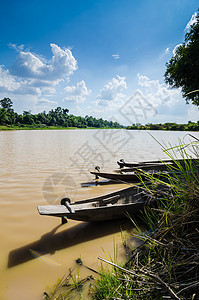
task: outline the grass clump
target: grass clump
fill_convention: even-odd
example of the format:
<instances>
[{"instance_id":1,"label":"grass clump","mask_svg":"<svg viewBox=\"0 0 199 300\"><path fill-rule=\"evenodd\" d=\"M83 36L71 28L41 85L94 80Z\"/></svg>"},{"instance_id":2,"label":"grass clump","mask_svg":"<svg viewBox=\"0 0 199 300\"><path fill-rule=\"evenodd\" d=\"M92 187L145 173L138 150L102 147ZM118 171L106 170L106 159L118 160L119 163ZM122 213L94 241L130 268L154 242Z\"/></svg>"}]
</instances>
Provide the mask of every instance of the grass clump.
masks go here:
<instances>
[{"instance_id":1,"label":"grass clump","mask_svg":"<svg viewBox=\"0 0 199 300\"><path fill-rule=\"evenodd\" d=\"M69 274L68 275L64 275L61 279L58 279L58 280L54 287L44 292L44 299L47 300L62 300L83 299L82 296L83 289L87 286L90 285L91 280L93 280L93 276L91 275L81 279L79 273L80 272L74 273L74 270L69 270Z\"/></svg>"},{"instance_id":2,"label":"grass clump","mask_svg":"<svg viewBox=\"0 0 199 300\"><path fill-rule=\"evenodd\" d=\"M193 148L196 153L196 159L194 159L187 154L187 146L180 143L178 147L169 147L169 149L164 146L163 149L173 161L168 167L169 172L158 178L148 174L151 184L144 187L158 200L157 205L158 206L146 209L143 215L143 219L148 227L148 231L144 233L140 232L135 236L142 240L142 245L135 249L130 249L131 253L129 260L121 267L106 260L102 260L106 263L112 265L112 269L107 272L102 273L102 275L97 281L92 293L94 299L188 299L192 300L199 299L199 195L199 163L196 146ZM182 159L178 160L175 154L177 149L177 155L180 152ZM158 189L160 184L163 188L161 193Z\"/></svg>"},{"instance_id":3,"label":"grass clump","mask_svg":"<svg viewBox=\"0 0 199 300\"><path fill-rule=\"evenodd\" d=\"M101 275L100 280L96 280L98 287L97 292L95 295L95 299L106 299L108 296L108 299L113 299L115 298L122 293L123 293L123 289L119 276L116 276L116 269L115 272L112 272L112 270L101 268L100 271Z\"/></svg>"}]
</instances>

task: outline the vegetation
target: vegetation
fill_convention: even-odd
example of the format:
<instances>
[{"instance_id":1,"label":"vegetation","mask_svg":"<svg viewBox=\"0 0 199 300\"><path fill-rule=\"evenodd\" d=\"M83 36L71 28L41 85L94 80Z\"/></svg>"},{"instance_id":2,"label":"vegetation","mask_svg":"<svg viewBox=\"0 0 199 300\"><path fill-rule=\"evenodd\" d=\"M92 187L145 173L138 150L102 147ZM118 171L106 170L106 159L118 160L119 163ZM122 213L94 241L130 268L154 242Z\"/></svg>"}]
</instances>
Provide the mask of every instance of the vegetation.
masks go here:
<instances>
[{"instance_id":1,"label":"vegetation","mask_svg":"<svg viewBox=\"0 0 199 300\"><path fill-rule=\"evenodd\" d=\"M183 44L179 45L174 55L171 59L166 65L167 68L165 74L165 80L171 87L176 88L182 87L182 93L188 103L191 100L193 104L199 106L199 75L198 77L199 69L199 51L198 53L199 45L199 16L198 14L196 22L192 25L189 31L185 36L185 40Z\"/></svg>"},{"instance_id":2,"label":"vegetation","mask_svg":"<svg viewBox=\"0 0 199 300\"><path fill-rule=\"evenodd\" d=\"M78 270L72 269L74 270L69 270L69 274L65 275L60 279L58 279L58 281L52 289L50 289L46 292L44 292L44 299L47 300L61 300L68 299L66 300L73 299L83 299L82 297L83 287L85 290L85 286L88 286L93 278L92 274L83 279L81 279L79 275Z\"/></svg>"},{"instance_id":3,"label":"vegetation","mask_svg":"<svg viewBox=\"0 0 199 300\"><path fill-rule=\"evenodd\" d=\"M113 266L110 271L105 270L97 281L93 291L93 299L158 299L199 299L199 227L198 223L199 203L199 195L198 160L188 159L184 146L180 145L180 150L184 161L180 163L168 152L169 157L174 159L174 165L169 167L172 175L164 175L162 179L155 179L150 175L151 187L145 186L148 192L159 199L158 206L145 211L143 217L148 227L148 231L137 235L142 241L142 245L135 249L129 249L131 254L127 263L122 267L104 260L107 263ZM161 194L157 194L157 186L161 184L165 188Z\"/></svg>"},{"instance_id":4,"label":"vegetation","mask_svg":"<svg viewBox=\"0 0 199 300\"><path fill-rule=\"evenodd\" d=\"M23 114L17 114L12 107L13 103L9 98L5 98L2 100L0 100L0 125L1 125L0 129L27 129L36 128L40 129L44 128L45 129L50 127L51 129L56 128L56 129L61 128L73 128L71 127L80 128L86 128L90 127L97 128L122 128L123 126L116 122L104 120L102 118L98 119L88 115L84 117L79 116L75 116L71 114L69 114L69 110L65 108L58 107L49 111L48 113L44 111L43 113L33 114L29 111L24 111Z\"/></svg>"},{"instance_id":5,"label":"vegetation","mask_svg":"<svg viewBox=\"0 0 199 300\"><path fill-rule=\"evenodd\" d=\"M134 130L157 130L182 131L199 131L199 120L197 123L190 121L186 124L166 123L162 124L161 123L157 124L153 124L149 123L145 125L139 124L141 123L134 124L131 126L127 127L127 129Z\"/></svg>"}]
</instances>

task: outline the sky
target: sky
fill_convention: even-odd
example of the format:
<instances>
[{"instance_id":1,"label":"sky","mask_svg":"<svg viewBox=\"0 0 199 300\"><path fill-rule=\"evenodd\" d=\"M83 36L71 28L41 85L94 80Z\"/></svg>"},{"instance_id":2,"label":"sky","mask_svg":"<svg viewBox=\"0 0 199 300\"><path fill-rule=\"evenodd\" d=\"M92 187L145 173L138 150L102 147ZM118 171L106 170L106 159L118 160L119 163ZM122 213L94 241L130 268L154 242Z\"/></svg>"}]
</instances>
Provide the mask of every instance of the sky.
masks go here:
<instances>
[{"instance_id":1,"label":"sky","mask_svg":"<svg viewBox=\"0 0 199 300\"><path fill-rule=\"evenodd\" d=\"M68 108L71 114L83 116L90 115L94 117L117 121L124 125L130 125L134 123L163 123L168 122L185 123L199 120L199 110L195 105L185 103L185 99L182 98L180 89L172 89L164 83L165 65L175 53L175 47L183 42L186 33L195 20L199 6L198 1L191 0L71 0L10 0L1 2L0 35L0 99L8 98L12 100L14 110L19 113L26 111L33 113L48 111L57 107Z\"/></svg>"}]
</instances>

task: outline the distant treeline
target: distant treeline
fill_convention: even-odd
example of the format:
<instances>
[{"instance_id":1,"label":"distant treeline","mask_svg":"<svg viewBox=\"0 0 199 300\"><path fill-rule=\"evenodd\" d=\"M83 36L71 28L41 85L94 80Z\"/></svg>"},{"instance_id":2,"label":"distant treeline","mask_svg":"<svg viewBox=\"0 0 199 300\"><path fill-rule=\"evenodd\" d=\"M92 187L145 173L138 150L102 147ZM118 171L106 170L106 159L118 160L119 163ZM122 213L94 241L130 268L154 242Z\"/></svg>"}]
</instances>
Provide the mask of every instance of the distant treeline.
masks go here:
<instances>
[{"instance_id":1,"label":"distant treeline","mask_svg":"<svg viewBox=\"0 0 199 300\"><path fill-rule=\"evenodd\" d=\"M69 114L69 110L66 108L57 107L54 111L53 109L48 112L42 112L37 114L33 114L29 111L24 111L23 114L19 114L14 111L12 107L13 103L9 98L5 98L2 100L0 100L0 125L8 125L24 127L26 126L33 127L58 126L56 127L70 127L85 128L89 127L100 128L123 128L123 126L116 122L104 120L102 118L98 119L88 115L84 117Z\"/></svg>"},{"instance_id":2,"label":"distant treeline","mask_svg":"<svg viewBox=\"0 0 199 300\"><path fill-rule=\"evenodd\" d=\"M151 124L151 123L144 125L139 124L141 123L135 124L134 124L131 126L127 127L127 129L134 130L161 130L178 131L199 131L199 120L197 123L191 122L193 121L188 121L188 123L186 124L167 123L161 124Z\"/></svg>"}]
</instances>

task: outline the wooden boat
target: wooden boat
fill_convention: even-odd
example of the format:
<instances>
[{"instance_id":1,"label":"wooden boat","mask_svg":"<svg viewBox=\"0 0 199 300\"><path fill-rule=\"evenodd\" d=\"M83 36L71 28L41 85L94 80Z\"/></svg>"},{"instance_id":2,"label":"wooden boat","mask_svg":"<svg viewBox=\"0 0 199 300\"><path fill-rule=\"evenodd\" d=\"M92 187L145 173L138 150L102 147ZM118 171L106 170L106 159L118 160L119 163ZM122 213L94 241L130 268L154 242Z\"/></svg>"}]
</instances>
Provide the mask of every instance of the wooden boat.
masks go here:
<instances>
[{"instance_id":1,"label":"wooden boat","mask_svg":"<svg viewBox=\"0 0 199 300\"><path fill-rule=\"evenodd\" d=\"M185 171L188 165L193 162L193 166L197 171L199 167L199 160L195 158L196 159L178 159L174 160L154 161L148 161L136 163L125 163L126 167L131 165L131 167L121 168L112 172L102 172L98 166L96 167L94 171L90 171L91 174L95 175L95 179L99 179L100 177L112 180L119 182L139 182L141 178L143 180L147 180L151 178L150 174L155 178L159 178L163 179L167 173L168 174L179 173L179 164Z\"/></svg>"},{"instance_id":2,"label":"wooden boat","mask_svg":"<svg viewBox=\"0 0 199 300\"><path fill-rule=\"evenodd\" d=\"M158 178L164 173L159 171L151 170L151 169L147 171L140 169L135 168L137 169L133 170L128 170L117 172L108 172L94 171L90 171L91 174L95 175L95 179L99 179L99 177L100 177L116 181L121 182L128 182L126 183L134 182L138 182L141 180L139 179L146 180L149 178L147 175L154 175L152 176Z\"/></svg>"},{"instance_id":3,"label":"wooden boat","mask_svg":"<svg viewBox=\"0 0 199 300\"><path fill-rule=\"evenodd\" d=\"M175 164L175 160L176 162L185 163L183 162L188 161L188 159L184 159L166 160L157 160L151 161L135 162L125 162L124 159L120 159L117 163L120 167L120 168L129 167L129 168L134 167L140 168L142 166L150 166L157 165L171 164Z\"/></svg>"},{"instance_id":4,"label":"wooden boat","mask_svg":"<svg viewBox=\"0 0 199 300\"><path fill-rule=\"evenodd\" d=\"M142 209L147 205L154 203L155 199L151 195L146 193L142 185L138 185L120 190L103 196L75 202L71 204L69 199L65 198L61 200L61 205L52 205L38 206L38 211L40 215L54 216L62 218L62 222L64 223L64 217L75 220L91 222L96 221L100 221L123 218L127 216L127 212L129 215L136 213Z\"/></svg>"},{"instance_id":5,"label":"wooden boat","mask_svg":"<svg viewBox=\"0 0 199 300\"><path fill-rule=\"evenodd\" d=\"M127 167L137 167L141 164L144 164L140 162L125 162L124 159L119 159L121 160L117 161L117 165L118 164L120 168Z\"/></svg>"},{"instance_id":6,"label":"wooden boat","mask_svg":"<svg viewBox=\"0 0 199 300\"><path fill-rule=\"evenodd\" d=\"M120 173L124 173L136 171L142 170L143 171L160 171L169 171L171 170L171 166L173 166L173 164L171 163L153 163L141 164L141 162L138 166L130 167L123 167L125 168L115 170L115 172ZM98 170L100 170L99 168Z\"/></svg>"},{"instance_id":7,"label":"wooden boat","mask_svg":"<svg viewBox=\"0 0 199 300\"><path fill-rule=\"evenodd\" d=\"M134 162L125 162L124 159L120 159L117 163L120 167L121 168L127 167L130 168L135 167L140 168L142 166L162 165L166 163L172 164L173 162L173 160L167 160L159 161L161 160L157 161L159 160L150 161Z\"/></svg>"}]
</instances>

